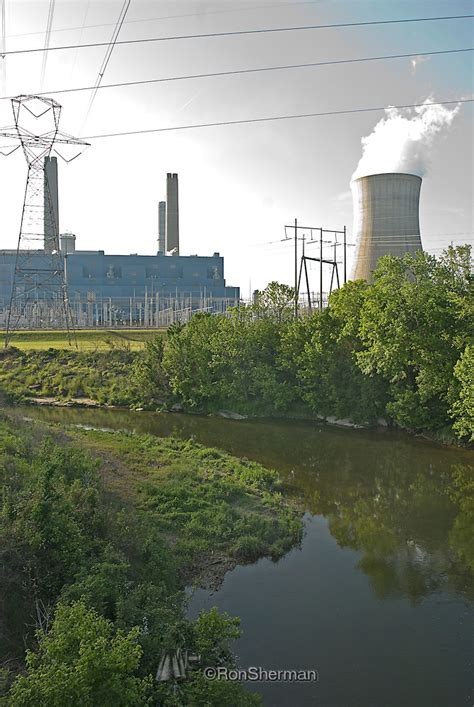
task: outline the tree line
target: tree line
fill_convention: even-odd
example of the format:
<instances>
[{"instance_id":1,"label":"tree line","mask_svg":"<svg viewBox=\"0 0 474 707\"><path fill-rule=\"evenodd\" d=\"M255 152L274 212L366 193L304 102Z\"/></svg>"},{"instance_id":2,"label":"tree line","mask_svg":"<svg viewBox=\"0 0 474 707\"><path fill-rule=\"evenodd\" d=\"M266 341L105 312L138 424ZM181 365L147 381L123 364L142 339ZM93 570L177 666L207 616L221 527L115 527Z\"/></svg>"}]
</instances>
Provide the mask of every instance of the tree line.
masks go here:
<instances>
[{"instance_id":1,"label":"tree line","mask_svg":"<svg viewBox=\"0 0 474 707\"><path fill-rule=\"evenodd\" d=\"M349 419L356 423L373 424L380 418L407 430L469 440L474 428L474 351L472 339L474 330L473 279L470 267L470 248L464 246L448 249L439 259L424 252L402 257L385 256L380 260L371 284L361 280L349 282L330 296L327 309L294 318L294 291L290 287L273 283L256 296L254 304L236 309L228 317L197 314L186 326L175 325L168 330L167 338L150 343L134 367L135 395L142 405L153 406L164 399L179 400L188 410L207 411L228 408L247 414L294 416L332 416Z\"/></svg>"}]
</instances>

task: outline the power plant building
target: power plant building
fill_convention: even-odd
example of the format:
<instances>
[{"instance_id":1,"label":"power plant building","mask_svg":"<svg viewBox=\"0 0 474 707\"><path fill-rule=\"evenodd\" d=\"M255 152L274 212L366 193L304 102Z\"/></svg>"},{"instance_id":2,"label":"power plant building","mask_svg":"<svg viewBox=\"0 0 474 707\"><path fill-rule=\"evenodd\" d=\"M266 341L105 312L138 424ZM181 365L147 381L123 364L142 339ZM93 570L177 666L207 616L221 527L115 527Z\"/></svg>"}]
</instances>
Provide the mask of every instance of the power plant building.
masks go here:
<instances>
[{"instance_id":1,"label":"power plant building","mask_svg":"<svg viewBox=\"0 0 474 707\"><path fill-rule=\"evenodd\" d=\"M356 255L352 279L364 279L370 282L375 268L380 257L389 254L400 257L408 253L413 253L422 250L419 221L419 204L422 179L417 175L401 173L386 173L364 176L354 180L352 184L354 207L354 232L356 240Z\"/></svg>"},{"instance_id":2,"label":"power plant building","mask_svg":"<svg viewBox=\"0 0 474 707\"><path fill-rule=\"evenodd\" d=\"M168 257L163 255L109 255L102 251L83 251L75 249L75 237L71 234L62 234L61 238L70 306L77 325L166 325L178 320L186 320L195 311L223 312L230 307L239 305L240 288L227 286L224 276L224 259L218 252L209 257L191 256ZM16 250L1 250L0 255L0 309L5 311L9 304L16 256ZM42 300L41 285L32 296ZM43 262L38 252L38 266Z\"/></svg>"},{"instance_id":3,"label":"power plant building","mask_svg":"<svg viewBox=\"0 0 474 707\"><path fill-rule=\"evenodd\" d=\"M57 161L55 157L45 159L44 212L44 250L33 251L29 257L30 268L40 273L45 251L50 252L59 248L62 256L71 312L76 326L165 326L175 321L186 321L195 311L222 312L240 303L240 288L227 286L224 276L224 259L217 251L211 256L179 256L178 189L177 174L167 174L167 203L160 201L158 211L158 255L110 255L101 250L76 250L76 235L63 232L59 238L59 213ZM0 319L5 321L10 302L17 250L0 250ZM39 274L29 298L33 311L35 303L47 299ZM49 223L45 217L52 209L47 207L50 199L53 205L54 223ZM41 326L41 322L30 322L25 319L19 326ZM168 257L167 252L176 256Z\"/></svg>"}]
</instances>

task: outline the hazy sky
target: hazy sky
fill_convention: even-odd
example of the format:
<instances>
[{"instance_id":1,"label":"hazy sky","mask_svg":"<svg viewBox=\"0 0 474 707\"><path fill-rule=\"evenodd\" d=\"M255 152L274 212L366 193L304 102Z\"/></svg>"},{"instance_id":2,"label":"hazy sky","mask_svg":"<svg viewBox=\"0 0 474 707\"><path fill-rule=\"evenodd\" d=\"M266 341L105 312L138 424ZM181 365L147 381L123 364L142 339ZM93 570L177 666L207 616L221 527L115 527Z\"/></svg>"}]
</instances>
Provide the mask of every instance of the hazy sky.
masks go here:
<instances>
[{"instance_id":1,"label":"hazy sky","mask_svg":"<svg viewBox=\"0 0 474 707\"><path fill-rule=\"evenodd\" d=\"M291 243L280 243L284 226L297 218L301 224L353 231L350 180L362 154L361 139L370 134L384 113L363 113L92 140L92 147L71 165L60 164L60 229L74 231L79 249L102 249L111 253L155 253L157 248L157 203L165 197L166 172L179 173L181 254L224 254L227 283L241 286L243 295L273 279L293 283L293 255ZM473 95L473 53L435 56L414 62L408 58L375 62L289 70L100 90L84 125L90 92L55 94L58 89L94 85L106 48L92 48L48 53L44 85L40 86L43 54L11 55L4 60L5 96L46 91L63 105L61 128L68 133L86 135L291 114L416 103L426 100L450 100ZM418 53L474 46L473 20L448 21L199 39L115 47L102 83L112 83L217 71L403 53ZM132 1L119 39L127 39L277 27L474 13L473 0L296 0ZM432 144L421 194L421 228L424 247L435 253L450 243L473 241L473 104L463 104L450 126L439 132ZM56 0L49 46L109 41L124 0ZM6 50L44 46L50 0L6 0ZM0 161L1 212L1 247L15 247L27 168L20 151ZM11 103L3 99L0 103L0 125L12 125ZM316 271L311 285L316 289Z\"/></svg>"}]
</instances>

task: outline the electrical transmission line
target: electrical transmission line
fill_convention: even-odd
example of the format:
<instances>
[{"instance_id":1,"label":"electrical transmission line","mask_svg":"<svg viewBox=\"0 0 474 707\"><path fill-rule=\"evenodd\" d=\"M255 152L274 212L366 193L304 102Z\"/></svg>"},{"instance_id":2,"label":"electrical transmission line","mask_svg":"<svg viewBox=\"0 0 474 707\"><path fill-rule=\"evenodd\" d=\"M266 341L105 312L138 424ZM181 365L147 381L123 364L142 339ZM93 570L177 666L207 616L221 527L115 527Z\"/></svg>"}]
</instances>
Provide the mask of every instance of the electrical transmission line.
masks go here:
<instances>
[{"instance_id":1,"label":"electrical transmission line","mask_svg":"<svg viewBox=\"0 0 474 707\"><path fill-rule=\"evenodd\" d=\"M115 45L132 45L181 40L198 39L224 37L252 35L303 31L323 29L335 29L399 24L423 22L429 22L468 19L474 18L474 14L458 15L436 17L406 18L391 20L383 20L371 21L298 26L288 27L266 28L247 30L238 30L223 32L218 32L167 36L115 41ZM7 55L36 53L47 51L57 51L80 48L88 48L109 46L110 42L94 42L96 43L73 44L44 48L34 48L14 50L5 53Z\"/></svg>"},{"instance_id":2,"label":"electrical transmission line","mask_svg":"<svg viewBox=\"0 0 474 707\"><path fill-rule=\"evenodd\" d=\"M80 131L82 131L89 115L94 101L111 57L126 15L130 5L131 0L124 0L118 19L113 32L112 37L109 43L96 80L93 90Z\"/></svg>"},{"instance_id":3,"label":"electrical transmission line","mask_svg":"<svg viewBox=\"0 0 474 707\"><path fill-rule=\"evenodd\" d=\"M6 92L6 60L5 56L6 46L6 0L2 0L1 11L2 38L1 53L0 52L1 61L1 69L2 91L2 95L5 96Z\"/></svg>"},{"instance_id":4,"label":"electrical transmission line","mask_svg":"<svg viewBox=\"0 0 474 707\"><path fill-rule=\"evenodd\" d=\"M198 79L239 75L297 69L329 66L406 58L452 54L470 52L474 51L474 47L451 49L426 52L419 52L344 59L284 65L277 65L266 67L260 67L186 75L171 77L166 77L98 85L78 87L54 90L34 94L38 96L44 95L80 92L94 90L95 94L99 89L124 87ZM14 97L5 97L1 100Z\"/></svg>"},{"instance_id":5,"label":"electrical transmission line","mask_svg":"<svg viewBox=\"0 0 474 707\"><path fill-rule=\"evenodd\" d=\"M48 168L53 150L62 157L63 150L71 150L75 153L69 161L75 158L87 147L87 143L60 131L59 126L61 106L51 98L21 95L11 101L15 125L4 129L0 129L0 136L6 140L2 154L8 156L21 147L28 165L27 178L13 276L11 294L6 323L5 348L9 345L11 338L17 329L26 326L30 327L59 326L67 329L70 343L74 328L68 296L63 257L60 247L58 213L55 203L54 186Z\"/></svg>"},{"instance_id":6,"label":"electrical transmission line","mask_svg":"<svg viewBox=\"0 0 474 707\"><path fill-rule=\"evenodd\" d=\"M269 116L257 118L211 122L207 123L192 124L170 127L165 127L109 133L87 136L82 139L96 139L163 132L167 132L190 129L259 123L275 121L307 118L354 114L368 112L374 112L385 111L387 106L381 107L366 107L351 109L285 115L279 116ZM439 101L411 104L394 105L389 107L396 109L414 108L433 105L448 105L474 102L474 98L466 99L463 98L445 101Z\"/></svg>"},{"instance_id":7,"label":"electrical transmission line","mask_svg":"<svg viewBox=\"0 0 474 707\"><path fill-rule=\"evenodd\" d=\"M304 0L300 2L271 4L263 5L254 5L245 7L207 11L155 17L129 20L124 21L124 25L150 22L177 19L183 18L207 16L211 15L243 12L261 9L272 9L282 7L289 7L293 8L296 6L317 4L325 0ZM116 23L102 23L97 24L60 28L56 28L53 33L72 31L79 29L93 29L112 26ZM8 37L15 38L40 34L40 32L29 32L12 35Z\"/></svg>"},{"instance_id":8,"label":"electrical transmission line","mask_svg":"<svg viewBox=\"0 0 474 707\"><path fill-rule=\"evenodd\" d=\"M47 24L46 28L44 50L41 71L40 86L42 91L43 87L46 69L49 45L54 14L55 4L55 0L50 0L48 14Z\"/></svg>"},{"instance_id":9,"label":"electrical transmission line","mask_svg":"<svg viewBox=\"0 0 474 707\"><path fill-rule=\"evenodd\" d=\"M87 2L83 18L83 22L82 27L74 29L80 29L79 43L81 43L85 27L85 23L89 12L91 0L87 0ZM70 75L71 77L73 76L77 60L78 52L77 48L74 54L74 58ZM38 95L37 93L34 95Z\"/></svg>"}]
</instances>

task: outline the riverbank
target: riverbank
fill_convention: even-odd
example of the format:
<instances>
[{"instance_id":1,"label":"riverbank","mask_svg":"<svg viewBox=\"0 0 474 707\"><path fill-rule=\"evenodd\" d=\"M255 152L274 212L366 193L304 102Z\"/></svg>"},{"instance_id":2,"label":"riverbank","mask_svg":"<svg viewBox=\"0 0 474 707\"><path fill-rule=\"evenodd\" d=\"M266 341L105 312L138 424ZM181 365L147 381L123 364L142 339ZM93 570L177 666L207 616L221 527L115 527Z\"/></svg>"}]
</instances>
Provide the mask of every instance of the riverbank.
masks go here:
<instances>
[{"instance_id":1,"label":"riverbank","mask_svg":"<svg viewBox=\"0 0 474 707\"><path fill-rule=\"evenodd\" d=\"M90 452L100 461L105 487L124 502L131 501L137 510L146 514L163 535L178 561L183 582L214 589L219 587L226 572L240 563L251 562L268 555L276 560L301 540L302 527L298 500L281 482L275 472L249 460L238 459L222 451L188 441L122 432L76 429L68 429L67 436L72 444Z\"/></svg>"},{"instance_id":2,"label":"riverbank","mask_svg":"<svg viewBox=\"0 0 474 707\"><path fill-rule=\"evenodd\" d=\"M186 410L179 404L174 404L169 407L163 405L155 410L148 410L144 408L131 408L103 403L88 399L70 399L64 400L53 398L28 398L17 402L34 407L90 409L115 410L132 413L154 412L173 415L177 413L191 415L195 417L215 417L234 421L251 420L274 420L280 422L293 422L314 423L318 426L327 426L341 429L360 430L377 430L384 431L390 429L394 432L398 432L447 447L473 449L473 443L464 442L456 438L450 430L429 434L413 432L388 423L383 417L373 425L361 425L346 419L339 420L333 416L324 417L300 414L288 415L284 417L280 415L243 415L239 413L227 410L219 410L212 413L199 413L195 411L190 412Z\"/></svg>"},{"instance_id":3,"label":"riverbank","mask_svg":"<svg viewBox=\"0 0 474 707\"><path fill-rule=\"evenodd\" d=\"M116 630L128 631L142 658L130 674L141 680L145 692L156 690L150 677L162 650L178 640L174 635L186 635L187 649L198 652L200 631L206 632L207 649L213 649L215 662L225 654L228 664L234 664L225 639L239 635L235 621L218 615L205 616L197 622L186 622L184 589L187 584L217 590L227 570L265 556L277 559L302 539L302 518L298 497L285 488L277 474L261 465L194 442L141 434L61 427L27 420L11 412L0 420L2 507L0 534L2 553L1 586L6 600L0 607L2 661L12 667L0 675L4 691L12 684L23 685L14 678L24 670L24 646L37 651L37 638L29 626L35 614L37 629L54 622L58 611L86 613L92 623L106 618ZM46 678L36 675L33 695L40 704L50 687L44 683ZM237 691L238 704L257 704L240 686L229 685L229 691ZM222 702L212 696L212 683L203 685L201 672L199 689L216 705ZM191 696L195 687L192 679L185 685ZM25 704L11 698L8 705ZM40 650L35 664L42 661Z\"/></svg>"},{"instance_id":4,"label":"riverbank","mask_svg":"<svg viewBox=\"0 0 474 707\"><path fill-rule=\"evenodd\" d=\"M321 680L316 685L251 686L264 694L264 702L348 704L352 701L427 707L442 696L444 704L452 704L468 688L462 655L469 656L470 634L466 606L472 596L471 564L472 493L472 454L465 450L448 449L395 431L346 430L328 426L270 420L233 420L193 415L138 413L122 410L26 407L14 407L17 416L58 424L58 433L87 428L125 430L142 436L172 437L199 442L204 448L223 449L238 458L249 458L277 471L283 482L298 490L297 502L306 510L304 541L275 564L270 558L242 566L227 574L220 592L199 590L192 593L190 620L214 606L242 618L243 636L234 646L241 668L255 664L270 669L284 666L319 669ZM127 508L137 509L138 500L125 501L135 483L111 467L109 475L125 492L120 504L122 521L111 525L112 546L135 560L135 568L155 548L159 549L155 564L164 551L158 543L161 532L148 541L137 533L137 512L127 513ZM106 607L115 603L100 587L113 585L123 594L123 554L115 559L110 550L107 559L79 589L88 596L99 591ZM138 592L136 575L132 585L126 584L126 608L136 625L142 625L142 616L153 617L152 611L134 608ZM150 594L152 605L160 604L159 632L168 636L172 625L182 636L182 631L163 610L163 594L155 588ZM341 655L349 671L346 681L340 681ZM381 680L367 684L366 674L377 674ZM392 658L405 655L407 644L413 647L406 661ZM18 594L3 592L4 597L12 596L18 605ZM222 696L211 705L226 704ZM397 686L387 695L386 684ZM244 704L236 697L230 704ZM148 556L146 567L155 565ZM140 584L151 578L141 575Z\"/></svg>"},{"instance_id":5,"label":"riverbank","mask_svg":"<svg viewBox=\"0 0 474 707\"><path fill-rule=\"evenodd\" d=\"M470 447L473 441L466 436L457 436L451 424L437 425L431 429L425 426L414 427L407 423L399 424L382 407L379 414L369 420L348 413L348 407L336 414L329 414L322 402L323 415L318 404L315 409L296 397L291 397L284 408L279 405L279 390L289 390L285 381L276 389L273 401L250 400L244 404L231 398L199 405L187 403L173 390L162 367L163 339L159 337L147 345L145 351L130 351L122 349L88 352L68 351L51 349L27 352L12 348L0 352L0 397L4 402L63 407L95 407L132 409L137 411L180 412L204 415L214 415L235 420L264 418L286 420L306 420L347 428L363 428L392 427L446 445ZM324 403L324 387L316 394ZM201 386L196 378L196 389Z\"/></svg>"}]
</instances>

